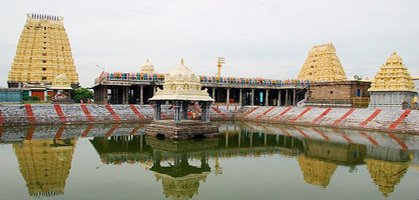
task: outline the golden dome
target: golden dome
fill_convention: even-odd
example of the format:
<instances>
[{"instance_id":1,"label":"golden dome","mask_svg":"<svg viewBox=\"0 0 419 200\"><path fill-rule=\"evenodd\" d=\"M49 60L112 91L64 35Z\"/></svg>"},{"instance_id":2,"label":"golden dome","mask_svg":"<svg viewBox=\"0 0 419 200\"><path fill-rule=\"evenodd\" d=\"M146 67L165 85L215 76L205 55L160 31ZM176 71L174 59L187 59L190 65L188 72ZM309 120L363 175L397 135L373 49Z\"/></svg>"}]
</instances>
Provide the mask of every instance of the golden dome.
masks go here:
<instances>
[{"instance_id":1,"label":"golden dome","mask_svg":"<svg viewBox=\"0 0 419 200\"><path fill-rule=\"evenodd\" d=\"M298 162L301 170L303 174L304 179L307 183L325 188L329 185L330 181L331 178L335 171L337 167L337 164L317 159L306 157L305 155L301 155L299 156L298 157Z\"/></svg>"},{"instance_id":2,"label":"golden dome","mask_svg":"<svg viewBox=\"0 0 419 200\"><path fill-rule=\"evenodd\" d=\"M51 89L72 89L71 84L71 82L70 82L65 74L60 74L56 76L55 76L53 80Z\"/></svg>"},{"instance_id":3,"label":"golden dome","mask_svg":"<svg viewBox=\"0 0 419 200\"><path fill-rule=\"evenodd\" d=\"M214 101L209 95L207 89L202 90L202 85L201 85L199 77L194 74L189 68L184 65L184 62L182 58L180 65L165 75L165 80L163 86L163 90L158 89L155 95L149 100L176 100L209 101Z\"/></svg>"},{"instance_id":4,"label":"golden dome","mask_svg":"<svg viewBox=\"0 0 419 200\"><path fill-rule=\"evenodd\" d=\"M140 73L150 74L154 73L154 66L149 60L148 58L145 63L141 66Z\"/></svg>"},{"instance_id":5,"label":"golden dome","mask_svg":"<svg viewBox=\"0 0 419 200\"><path fill-rule=\"evenodd\" d=\"M395 52L393 52L386 61L386 63L382 66L372 82L371 87L368 91L401 91L416 92L415 86L412 77L408 71L409 70L405 67L401 57Z\"/></svg>"}]
</instances>

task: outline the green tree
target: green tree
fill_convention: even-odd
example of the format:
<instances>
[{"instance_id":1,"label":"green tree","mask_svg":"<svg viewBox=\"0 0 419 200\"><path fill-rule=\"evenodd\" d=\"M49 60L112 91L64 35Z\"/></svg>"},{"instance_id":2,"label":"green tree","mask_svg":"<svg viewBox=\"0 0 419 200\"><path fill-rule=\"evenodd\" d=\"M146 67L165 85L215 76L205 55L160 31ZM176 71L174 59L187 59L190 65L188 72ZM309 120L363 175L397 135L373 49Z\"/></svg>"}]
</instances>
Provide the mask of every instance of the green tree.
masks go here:
<instances>
[{"instance_id":1,"label":"green tree","mask_svg":"<svg viewBox=\"0 0 419 200\"><path fill-rule=\"evenodd\" d=\"M93 92L89 90L86 88L78 88L74 90L73 89L73 93L72 98L75 103L80 103L80 100L83 100L84 103L87 103L88 99L93 99Z\"/></svg>"}]
</instances>

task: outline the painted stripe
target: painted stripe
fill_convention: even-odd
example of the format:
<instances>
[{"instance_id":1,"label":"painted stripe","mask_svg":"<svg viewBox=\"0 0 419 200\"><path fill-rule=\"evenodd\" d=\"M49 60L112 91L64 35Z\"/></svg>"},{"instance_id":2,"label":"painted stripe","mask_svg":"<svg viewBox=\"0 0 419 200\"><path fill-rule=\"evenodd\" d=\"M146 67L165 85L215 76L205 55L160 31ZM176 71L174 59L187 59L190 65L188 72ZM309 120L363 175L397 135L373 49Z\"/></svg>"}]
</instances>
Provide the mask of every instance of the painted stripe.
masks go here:
<instances>
[{"instance_id":1,"label":"painted stripe","mask_svg":"<svg viewBox=\"0 0 419 200\"><path fill-rule=\"evenodd\" d=\"M313 108L312 107L308 107L304 110L298 115L292 119L290 120L294 122L303 116L309 111Z\"/></svg>"},{"instance_id":2,"label":"painted stripe","mask_svg":"<svg viewBox=\"0 0 419 200\"><path fill-rule=\"evenodd\" d=\"M312 129L321 136L327 141L329 141L330 140L328 136L324 134L321 130L318 129L313 127Z\"/></svg>"},{"instance_id":3,"label":"painted stripe","mask_svg":"<svg viewBox=\"0 0 419 200\"><path fill-rule=\"evenodd\" d=\"M130 107L132 111L133 111L135 115L138 115L136 116L140 119L145 119L144 115L142 114L141 113L135 106L136 105L130 104Z\"/></svg>"},{"instance_id":4,"label":"painted stripe","mask_svg":"<svg viewBox=\"0 0 419 200\"><path fill-rule=\"evenodd\" d=\"M121 118L117 115L113 109L109 104L105 104L106 109L107 109L114 119L116 121L121 121Z\"/></svg>"},{"instance_id":5,"label":"painted stripe","mask_svg":"<svg viewBox=\"0 0 419 200\"><path fill-rule=\"evenodd\" d=\"M55 135L55 139L60 139L66 127L66 125L62 125L56 133Z\"/></svg>"},{"instance_id":6,"label":"painted stripe","mask_svg":"<svg viewBox=\"0 0 419 200\"><path fill-rule=\"evenodd\" d=\"M360 126L363 127L364 127L378 115L382 110L380 109L376 109L367 119L360 123Z\"/></svg>"},{"instance_id":7,"label":"painted stripe","mask_svg":"<svg viewBox=\"0 0 419 200\"><path fill-rule=\"evenodd\" d=\"M110 137L117 128L120 128L118 127L122 125L120 124L115 124L115 125L111 127L111 128L105 135L105 137Z\"/></svg>"},{"instance_id":8,"label":"painted stripe","mask_svg":"<svg viewBox=\"0 0 419 200\"><path fill-rule=\"evenodd\" d=\"M396 141L400 146L403 150L408 150L408 148L406 144L401 140L393 133L388 133L389 137Z\"/></svg>"},{"instance_id":9,"label":"painted stripe","mask_svg":"<svg viewBox=\"0 0 419 200\"><path fill-rule=\"evenodd\" d=\"M405 110L397 120L392 123L389 127L389 129L396 129L398 125L402 123L408 116L411 112L411 111L412 110L408 109L406 110Z\"/></svg>"},{"instance_id":10,"label":"painted stripe","mask_svg":"<svg viewBox=\"0 0 419 200\"><path fill-rule=\"evenodd\" d=\"M25 104L25 108L27 116L28 121L31 123L36 123L36 120L34 115L33 112L31 104Z\"/></svg>"},{"instance_id":11,"label":"painted stripe","mask_svg":"<svg viewBox=\"0 0 419 200\"><path fill-rule=\"evenodd\" d=\"M352 108L350 109L340 118L333 123L333 125L340 125L342 122L344 120L351 114L355 111L355 108Z\"/></svg>"},{"instance_id":12,"label":"painted stripe","mask_svg":"<svg viewBox=\"0 0 419 200\"><path fill-rule=\"evenodd\" d=\"M285 135L292 137L292 133L291 135L287 130L283 128L279 128L284 134L285 132Z\"/></svg>"},{"instance_id":13,"label":"painted stripe","mask_svg":"<svg viewBox=\"0 0 419 200\"><path fill-rule=\"evenodd\" d=\"M138 130L145 125L141 124L137 126L128 134L131 135L135 135L138 131Z\"/></svg>"},{"instance_id":14,"label":"painted stripe","mask_svg":"<svg viewBox=\"0 0 419 200\"><path fill-rule=\"evenodd\" d=\"M81 136L82 137L87 137L88 134L94 126L93 124L89 124L88 126L83 132Z\"/></svg>"},{"instance_id":15,"label":"painted stripe","mask_svg":"<svg viewBox=\"0 0 419 200\"><path fill-rule=\"evenodd\" d=\"M342 132L338 129L337 128L333 128L334 131L340 135L350 144L354 143L353 142L351 138L347 136L344 132Z\"/></svg>"},{"instance_id":16,"label":"painted stripe","mask_svg":"<svg viewBox=\"0 0 419 200\"><path fill-rule=\"evenodd\" d=\"M4 122L4 118L0 109L0 124L1 126Z\"/></svg>"},{"instance_id":17,"label":"painted stripe","mask_svg":"<svg viewBox=\"0 0 419 200\"><path fill-rule=\"evenodd\" d=\"M81 104L80 106L85 115L89 121L94 121L94 118L91 114L86 106L87 105Z\"/></svg>"},{"instance_id":18,"label":"painted stripe","mask_svg":"<svg viewBox=\"0 0 419 200\"><path fill-rule=\"evenodd\" d=\"M333 108L328 108L316 118L312 121L312 123L316 123L329 113L332 109Z\"/></svg>"},{"instance_id":19,"label":"painted stripe","mask_svg":"<svg viewBox=\"0 0 419 200\"><path fill-rule=\"evenodd\" d=\"M260 114L257 116L256 115L256 119L258 119L265 115L271 111L275 108L277 107L272 107L270 108L264 112Z\"/></svg>"},{"instance_id":20,"label":"painted stripe","mask_svg":"<svg viewBox=\"0 0 419 200\"><path fill-rule=\"evenodd\" d=\"M272 119L276 120L279 119L279 118L288 112L292 109L292 106L290 106L288 107L277 116Z\"/></svg>"},{"instance_id":21,"label":"painted stripe","mask_svg":"<svg viewBox=\"0 0 419 200\"><path fill-rule=\"evenodd\" d=\"M375 146L379 146L379 144L375 139L370 136L364 131L360 131L360 134L364 136Z\"/></svg>"},{"instance_id":22,"label":"painted stripe","mask_svg":"<svg viewBox=\"0 0 419 200\"><path fill-rule=\"evenodd\" d=\"M54 108L56 112L59 117L61 122L65 122L67 121L65 116L64 115L64 114L60 105L58 104L54 104Z\"/></svg>"},{"instance_id":23,"label":"painted stripe","mask_svg":"<svg viewBox=\"0 0 419 200\"><path fill-rule=\"evenodd\" d=\"M253 108L249 111L243 114L243 117L245 117L249 115L249 114L253 112L259 108L259 107L260 106L256 107Z\"/></svg>"},{"instance_id":24,"label":"painted stripe","mask_svg":"<svg viewBox=\"0 0 419 200\"><path fill-rule=\"evenodd\" d=\"M210 108L212 109L223 117L223 118L227 118L227 116L223 113L221 112L219 108L213 107Z\"/></svg>"},{"instance_id":25,"label":"painted stripe","mask_svg":"<svg viewBox=\"0 0 419 200\"><path fill-rule=\"evenodd\" d=\"M306 138L309 139L311 139L311 137L302 130L301 129L297 127L292 127L295 129L302 135Z\"/></svg>"},{"instance_id":26,"label":"painted stripe","mask_svg":"<svg viewBox=\"0 0 419 200\"><path fill-rule=\"evenodd\" d=\"M35 130L35 126L30 126L28 129L27 136L26 134L25 140L31 140L33 137Z\"/></svg>"}]
</instances>

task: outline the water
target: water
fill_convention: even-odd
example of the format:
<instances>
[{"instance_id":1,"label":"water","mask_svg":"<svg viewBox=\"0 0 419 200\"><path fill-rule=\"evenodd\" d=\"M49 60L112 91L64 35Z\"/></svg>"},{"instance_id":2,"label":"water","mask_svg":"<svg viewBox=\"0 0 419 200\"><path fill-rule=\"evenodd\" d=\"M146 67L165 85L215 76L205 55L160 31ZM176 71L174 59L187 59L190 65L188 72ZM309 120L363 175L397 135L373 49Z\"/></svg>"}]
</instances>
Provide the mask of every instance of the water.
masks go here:
<instances>
[{"instance_id":1,"label":"water","mask_svg":"<svg viewBox=\"0 0 419 200\"><path fill-rule=\"evenodd\" d=\"M144 124L46 126L2 128L0 132L0 200L16 199L200 199L372 199L419 199L419 137L387 133L319 128L282 126L256 123L245 123L219 122L221 133L218 138L174 142L141 135Z\"/></svg>"}]
</instances>

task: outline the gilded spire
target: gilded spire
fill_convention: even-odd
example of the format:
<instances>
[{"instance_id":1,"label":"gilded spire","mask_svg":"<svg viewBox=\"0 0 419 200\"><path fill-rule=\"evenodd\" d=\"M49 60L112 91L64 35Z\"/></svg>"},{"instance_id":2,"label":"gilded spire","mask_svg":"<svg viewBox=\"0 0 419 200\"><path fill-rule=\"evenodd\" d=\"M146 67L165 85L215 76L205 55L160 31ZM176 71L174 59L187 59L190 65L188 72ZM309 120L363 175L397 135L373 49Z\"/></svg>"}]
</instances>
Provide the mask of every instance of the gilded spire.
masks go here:
<instances>
[{"instance_id":1,"label":"gilded spire","mask_svg":"<svg viewBox=\"0 0 419 200\"><path fill-rule=\"evenodd\" d=\"M402 58L394 51L387 59L385 64L380 67L379 71L372 82L371 87L368 91L401 91L416 92L415 86L412 77L408 71L408 70L404 65Z\"/></svg>"},{"instance_id":2,"label":"gilded spire","mask_svg":"<svg viewBox=\"0 0 419 200\"><path fill-rule=\"evenodd\" d=\"M315 46L310 50L308 55L302 68L297 78L301 80L320 81L343 81L347 80L343 67L339 59L336 54L336 50L332 43L320 45Z\"/></svg>"}]
</instances>

